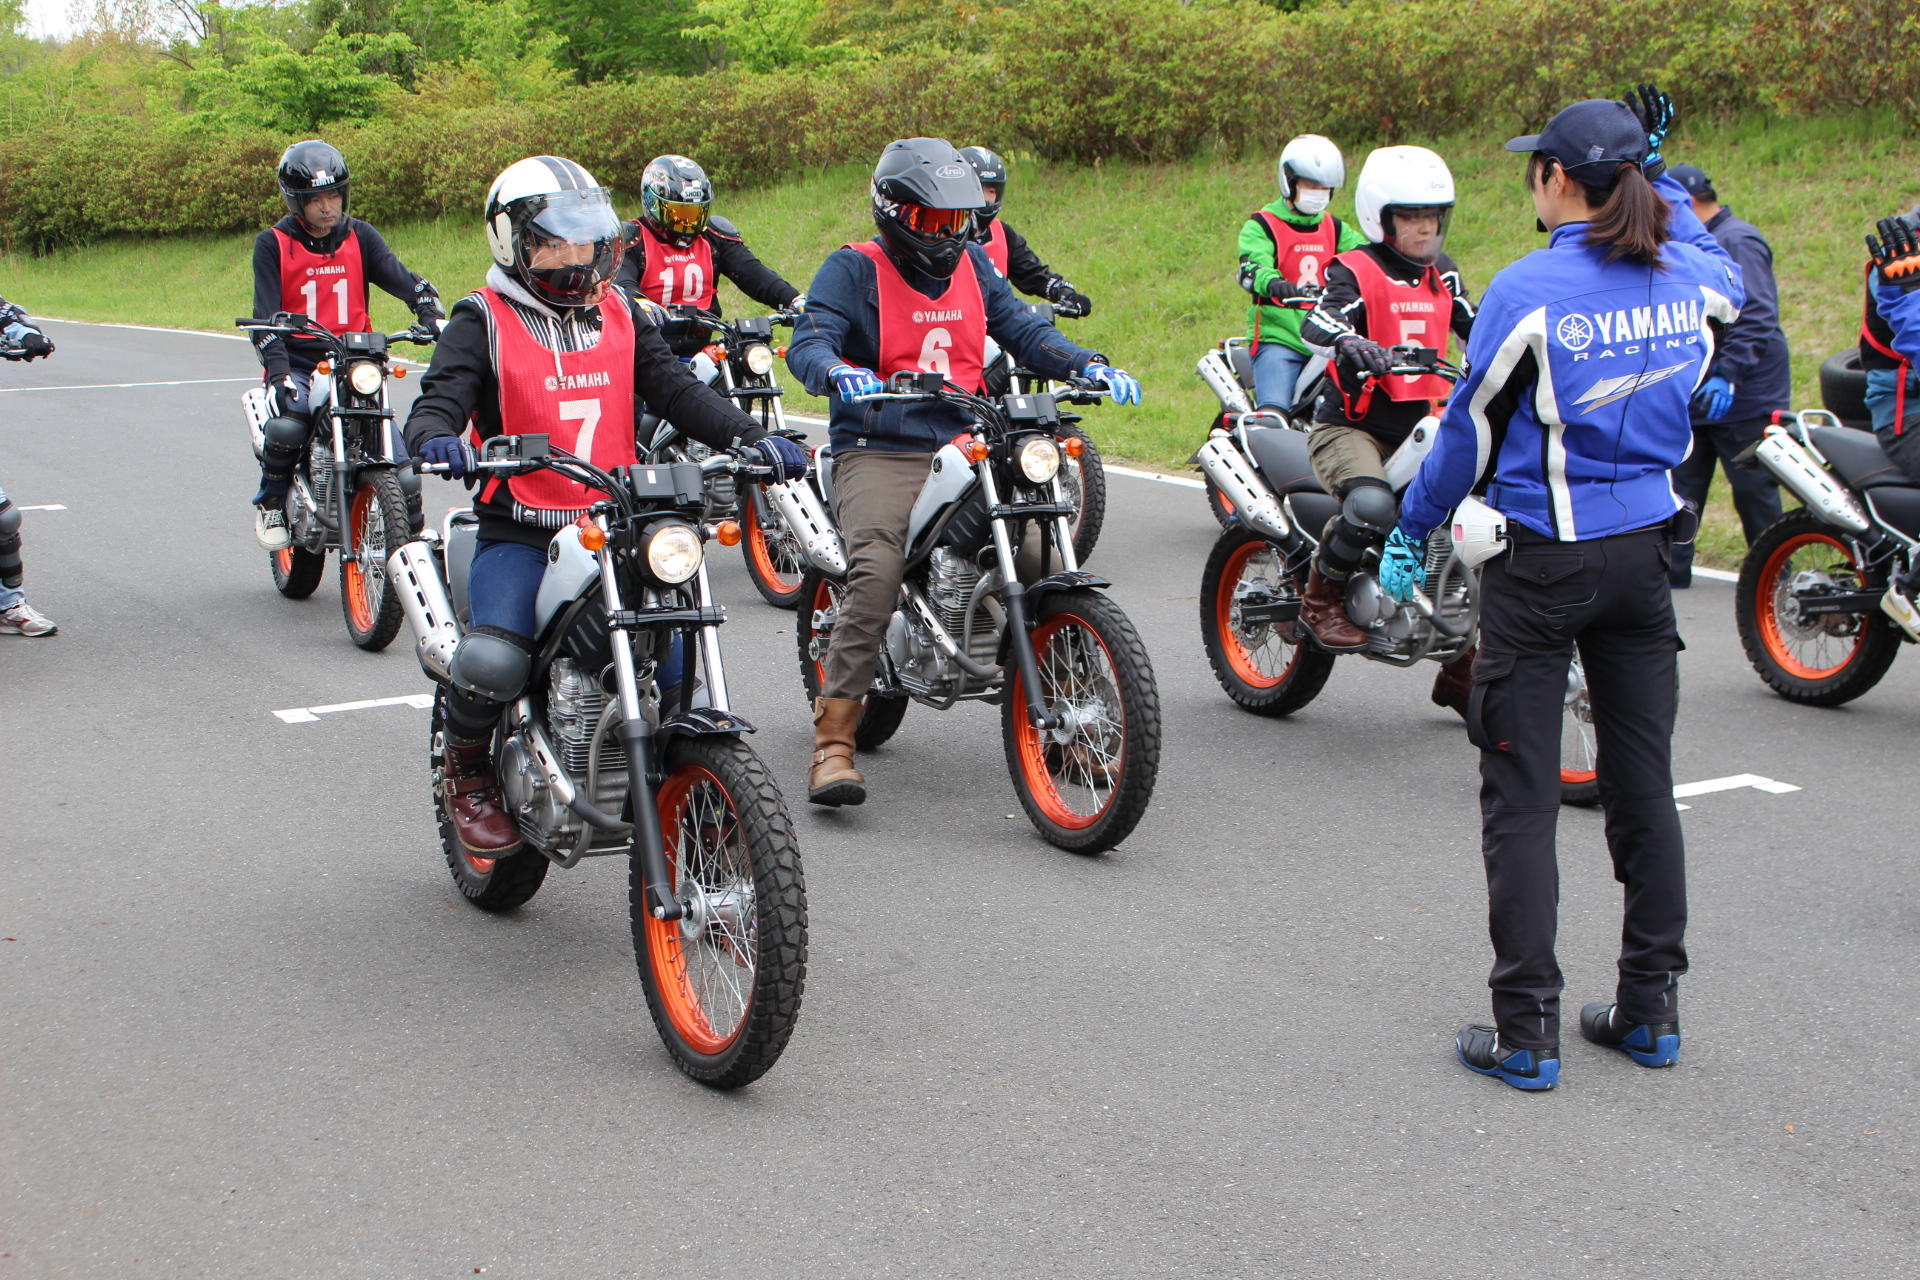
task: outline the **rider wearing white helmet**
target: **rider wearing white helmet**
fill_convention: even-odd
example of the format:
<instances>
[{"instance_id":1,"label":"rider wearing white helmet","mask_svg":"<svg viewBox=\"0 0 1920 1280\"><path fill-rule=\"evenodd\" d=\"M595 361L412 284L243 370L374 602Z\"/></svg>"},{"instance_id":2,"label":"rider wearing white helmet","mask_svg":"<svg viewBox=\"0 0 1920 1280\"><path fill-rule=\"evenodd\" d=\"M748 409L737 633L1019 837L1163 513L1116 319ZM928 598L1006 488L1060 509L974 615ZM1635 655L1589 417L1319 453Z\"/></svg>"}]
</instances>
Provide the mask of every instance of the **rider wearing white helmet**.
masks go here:
<instances>
[{"instance_id":1,"label":"rider wearing white helmet","mask_svg":"<svg viewBox=\"0 0 1920 1280\"><path fill-rule=\"evenodd\" d=\"M1248 315L1254 372L1256 408L1286 410L1293 402L1296 382L1311 353L1300 335L1303 311L1273 304L1307 296L1322 284L1324 271L1336 254L1366 244L1360 232L1328 212L1331 196L1345 181L1345 163L1337 146L1321 135L1303 134L1291 139L1282 150L1276 170L1282 197L1249 216L1238 233L1239 285L1253 296Z\"/></svg>"},{"instance_id":2,"label":"rider wearing white helmet","mask_svg":"<svg viewBox=\"0 0 1920 1280\"><path fill-rule=\"evenodd\" d=\"M473 466L473 454L463 437L469 426L482 442L500 435L541 434L604 469L636 463L636 401L643 401L687 435L712 447L757 446L758 459L789 477L804 476L809 458L795 442L769 434L735 405L704 385L673 354L640 304L610 284L621 260L623 233L608 193L578 163L539 155L518 162L498 175L486 199L485 234L495 262L484 285L454 305L405 426L410 451L458 478ZM577 520L599 499L595 492L549 471L481 482L473 507L480 522L469 582L470 623L451 659L447 700L446 807L461 845L476 857L499 857L521 842L516 824L501 802L492 755L492 736L502 705L519 696L532 670L535 602L554 532ZM679 681L670 658L660 675L663 687Z\"/></svg>"},{"instance_id":3,"label":"rider wearing white helmet","mask_svg":"<svg viewBox=\"0 0 1920 1280\"><path fill-rule=\"evenodd\" d=\"M1440 156L1421 146L1395 146L1375 150L1367 157L1355 186L1356 216L1370 244L1339 255L1327 268L1321 302L1301 325L1304 341L1333 354L1332 377L1317 406L1308 448L1317 480L1344 505L1340 514L1329 522L1303 598L1301 618L1325 649L1345 650L1363 647L1366 636L1345 617L1343 582L1393 527L1398 508L1384 471L1384 459L1447 394L1447 382L1438 376L1387 375L1393 346L1412 345L1447 352L1449 330L1465 340L1475 316L1455 265L1442 250L1455 197L1452 176ZM1464 708L1465 667L1448 666L1435 683L1434 701L1457 710Z\"/></svg>"}]
</instances>

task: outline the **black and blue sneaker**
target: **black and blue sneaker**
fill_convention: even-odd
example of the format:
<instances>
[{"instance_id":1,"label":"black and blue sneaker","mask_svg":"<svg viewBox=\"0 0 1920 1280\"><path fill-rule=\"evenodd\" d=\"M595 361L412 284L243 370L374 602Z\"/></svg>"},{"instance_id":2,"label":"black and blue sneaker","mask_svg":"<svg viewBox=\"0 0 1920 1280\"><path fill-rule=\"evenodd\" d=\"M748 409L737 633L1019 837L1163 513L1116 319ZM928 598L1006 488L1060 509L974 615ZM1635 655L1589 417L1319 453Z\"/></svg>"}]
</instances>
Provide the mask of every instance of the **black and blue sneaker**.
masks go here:
<instances>
[{"instance_id":1,"label":"black and blue sneaker","mask_svg":"<svg viewBox=\"0 0 1920 1280\"><path fill-rule=\"evenodd\" d=\"M1496 1028L1480 1025L1469 1025L1461 1029L1456 1038L1456 1049L1460 1062L1472 1071L1494 1077L1518 1089L1530 1091L1553 1090L1558 1080L1560 1061L1557 1049L1546 1051L1519 1049L1502 1051Z\"/></svg>"},{"instance_id":2,"label":"black and blue sneaker","mask_svg":"<svg viewBox=\"0 0 1920 1280\"><path fill-rule=\"evenodd\" d=\"M1619 1017L1616 1004L1612 1002L1591 1002L1582 1007L1580 1022L1583 1038L1597 1045L1623 1051L1642 1067L1655 1068L1670 1067L1678 1063L1681 1039L1677 1021L1647 1024L1630 1023Z\"/></svg>"}]
</instances>

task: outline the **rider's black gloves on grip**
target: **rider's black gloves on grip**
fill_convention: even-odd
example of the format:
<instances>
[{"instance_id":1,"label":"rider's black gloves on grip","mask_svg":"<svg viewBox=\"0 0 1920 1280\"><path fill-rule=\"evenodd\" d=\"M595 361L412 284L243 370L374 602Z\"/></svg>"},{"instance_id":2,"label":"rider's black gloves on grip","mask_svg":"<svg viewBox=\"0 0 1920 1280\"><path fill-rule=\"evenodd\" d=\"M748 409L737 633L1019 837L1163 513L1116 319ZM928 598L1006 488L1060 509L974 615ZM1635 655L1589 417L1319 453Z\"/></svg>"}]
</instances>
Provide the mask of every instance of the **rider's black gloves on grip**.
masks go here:
<instances>
[{"instance_id":1,"label":"rider's black gloves on grip","mask_svg":"<svg viewBox=\"0 0 1920 1280\"><path fill-rule=\"evenodd\" d=\"M1391 366L1391 357L1388 349L1378 343L1356 334L1345 334L1336 340L1334 346L1335 355L1341 365L1358 374L1381 376L1387 374Z\"/></svg>"},{"instance_id":2,"label":"rider's black gloves on grip","mask_svg":"<svg viewBox=\"0 0 1920 1280\"><path fill-rule=\"evenodd\" d=\"M1877 224L1878 236L1869 235L1866 240L1868 251L1883 281L1910 292L1920 288L1920 238L1914 226L1903 217L1896 216L1883 219Z\"/></svg>"}]
</instances>

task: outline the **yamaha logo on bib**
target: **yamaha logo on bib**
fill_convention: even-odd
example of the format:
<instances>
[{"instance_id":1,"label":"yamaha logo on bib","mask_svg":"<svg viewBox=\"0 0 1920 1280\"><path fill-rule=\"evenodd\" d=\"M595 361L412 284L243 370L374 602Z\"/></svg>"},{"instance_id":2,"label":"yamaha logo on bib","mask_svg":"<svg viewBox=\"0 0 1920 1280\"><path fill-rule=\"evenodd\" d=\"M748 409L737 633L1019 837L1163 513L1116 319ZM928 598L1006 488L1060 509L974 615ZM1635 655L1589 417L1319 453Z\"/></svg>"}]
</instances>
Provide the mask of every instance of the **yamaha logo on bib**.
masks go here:
<instances>
[{"instance_id":1,"label":"yamaha logo on bib","mask_svg":"<svg viewBox=\"0 0 1920 1280\"><path fill-rule=\"evenodd\" d=\"M1695 298L1645 306L1590 313L1568 313L1555 324L1554 338L1565 350L1574 353L1574 361L1646 355L1655 351L1667 351L1699 346L1705 323L1701 303Z\"/></svg>"}]
</instances>

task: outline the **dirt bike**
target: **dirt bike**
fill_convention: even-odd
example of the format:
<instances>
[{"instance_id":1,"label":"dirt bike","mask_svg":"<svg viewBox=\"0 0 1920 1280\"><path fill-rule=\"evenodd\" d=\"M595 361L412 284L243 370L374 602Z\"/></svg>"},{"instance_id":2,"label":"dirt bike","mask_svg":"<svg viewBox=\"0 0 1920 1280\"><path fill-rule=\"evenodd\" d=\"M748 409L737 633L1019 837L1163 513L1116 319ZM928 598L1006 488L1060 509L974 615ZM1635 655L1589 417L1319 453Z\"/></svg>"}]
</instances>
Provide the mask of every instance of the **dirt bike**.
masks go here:
<instances>
[{"instance_id":1,"label":"dirt bike","mask_svg":"<svg viewBox=\"0 0 1920 1280\"><path fill-rule=\"evenodd\" d=\"M405 369L390 365L390 347L400 343L432 345L438 334L419 326L394 333L352 332L336 335L302 314L279 313L268 319L240 318L236 327L317 342L328 351L313 372L308 403L313 426L305 453L296 462L284 509L292 547L268 553L275 588L288 599L307 599L320 584L328 550L339 551L341 604L352 643L367 651L384 650L403 622L400 602L388 588L384 571L389 552L413 536L422 521L418 477L400 464L407 456L387 397L387 378L405 376ZM276 415L269 387L251 387L242 397L256 459L263 455L265 423Z\"/></svg>"},{"instance_id":2,"label":"dirt bike","mask_svg":"<svg viewBox=\"0 0 1920 1280\"><path fill-rule=\"evenodd\" d=\"M1131 620L1102 590L1109 582L1079 569L1058 475L1077 438L1064 435L1055 394L1010 394L995 400L946 384L939 373L898 373L876 399L945 401L967 412L976 425L937 452L908 524L905 579L855 734L857 748L869 752L894 736L911 701L942 711L964 700L999 701L1006 762L1022 807L1043 838L1064 849L1089 855L1111 849L1128 836L1144 813L1156 779L1161 737L1157 690L1147 653ZM806 695L818 697L843 596L843 576L815 566L806 575L796 633ZM1031 527L1041 562L1023 569L1016 551ZM1086 404L1106 391L1076 384L1059 398ZM831 453L825 452L823 483L831 489Z\"/></svg>"},{"instance_id":3,"label":"dirt bike","mask_svg":"<svg viewBox=\"0 0 1920 1280\"><path fill-rule=\"evenodd\" d=\"M785 348L773 345L773 327L794 324L801 313L790 311L729 321L716 314L685 304L669 306L668 333L703 332L713 339L692 358L693 373L758 420L765 429L803 438L787 427L782 392L772 373ZM796 606L806 558L799 539L786 528L758 486L738 490L723 473L709 479L709 515L717 519L721 514L738 516L743 530L741 548L751 582L766 601L780 608ZM707 447L682 436L672 425L649 414L643 421L641 436L644 458L702 460L712 453Z\"/></svg>"},{"instance_id":4,"label":"dirt bike","mask_svg":"<svg viewBox=\"0 0 1920 1280\"><path fill-rule=\"evenodd\" d=\"M1846 427L1830 412L1781 413L1739 461L1763 467L1806 504L1779 517L1754 540L1743 561L1736 590L1736 622L1746 656L1763 681L1786 699L1810 705L1837 706L1862 695L1877 684L1891 665L1907 635L1880 610L1888 583L1914 565L1920 552L1920 490L1886 455L1872 432Z\"/></svg>"},{"instance_id":5,"label":"dirt bike","mask_svg":"<svg viewBox=\"0 0 1920 1280\"><path fill-rule=\"evenodd\" d=\"M1306 432L1270 424L1274 415L1230 415L1195 456L1210 480L1233 505L1237 520L1224 529L1207 561L1199 594L1202 642L1216 678L1233 702L1255 714L1281 718L1308 704L1321 692L1338 655L1321 648L1299 620L1300 596L1325 527L1342 506L1317 483L1309 460ZM1504 549L1506 517L1470 496L1428 540L1425 579L1410 603L1398 602L1377 583L1377 551L1347 580L1346 616L1368 636L1363 658L1407 668L1427 659L1448 663L1476 644L1479 606L1477 567ZM1576 654L1570 667L1561 755L1562 803L1587 806L1599 801L1596 740L1584 674ZM1393 491L1402 492L1432 447L1438 418L1423 419L1384 465ZM1460 378L1460 371L1429 348L1396 347L1390 373Z\"/></svg>"},{"instance_id":6,"label":"dirt bike","mask_svg":"<svg viewBox=\"0 0 1920 1280\"><path fill-rule=\"evenodd\" d=\"M1254 397L1253 340L1239 336L1223 339L1215 348L1204 353L1195 370L1221 403L1221 410L1209 424L1209 432L1227 426L1227 415L1242 417L1255 413ZM1303 431L1309 428L1316 403L1327 382L1328 358L1318 355L1310 357L1297 378L1289 407L1283 412L1264 411L1254 421L1254 426L1291 427ZM1231 500L1208 478L1205 489L1210 511L1222 528L1231 527L1235 520ZM1316 292L1282 304L1292 309L1309 309L1318 302ZM1188 461L1197 461L1197 454Z\"/></svg>"},{"instance_id":7,"label":"dirt bike","mask_svg":"<svg viewBox=\"0 0 1920 1280\"><path fill-rule=\"evenodd\" d=\"M711 537L726 545L739 529L704 525L706 477L720 470L750 481L770 474L732 457L602 470L532 434L490 439L474 470L500 478L547 469L605 495L582 519L555 532L536 602L537 656L525 693L503 710L493 750L501 793L524 838L517 852L478 858L459 844L446 811L445 708L449 667L466 619L478 521L470 510L450 512L445 528L399 547L389 569L416 637L419 663L437 685L429 751L442 852L460 893L483 911L509 911L534 896L552 865L570 869L588 857L627 856L631 936L651 1018L679 1070L704 1084L727 1090L749 1083L772 1068L793 1034L806 968L807 906L799 849L781 791L743 736L754 727L731 710L718 635L725 612L712 601L702 546ZM679 684L663 691L658 678L674 645L685 660Z\"/></svg>"},{"instance_id":8,"label":"dirt bike","mask_svg":"<svg viewBox=\"0 0 1920 1280\"><path fill-rule=\"evenodd\" d=\"M1079 425L1079 415L1061 413L1061 438L1078 437L1082 442L1080 454L1065 458L1059 478L1065 500L1075 509L1070 521L1075 554L1082 563L1091 555L1103 526L1106 507L1106 483L1103 463L1097 446ZM1052 384L1035 372L1019 367L989 334L984 347L983 390L990 399L1014 392L1029 394L1052 391ZM1056 318L1076 318L1086 313L1082 308L1050 303L1024 303L1028 310L1044 323L1052 324Z\"/></svg>"}]
</instances>

